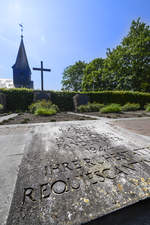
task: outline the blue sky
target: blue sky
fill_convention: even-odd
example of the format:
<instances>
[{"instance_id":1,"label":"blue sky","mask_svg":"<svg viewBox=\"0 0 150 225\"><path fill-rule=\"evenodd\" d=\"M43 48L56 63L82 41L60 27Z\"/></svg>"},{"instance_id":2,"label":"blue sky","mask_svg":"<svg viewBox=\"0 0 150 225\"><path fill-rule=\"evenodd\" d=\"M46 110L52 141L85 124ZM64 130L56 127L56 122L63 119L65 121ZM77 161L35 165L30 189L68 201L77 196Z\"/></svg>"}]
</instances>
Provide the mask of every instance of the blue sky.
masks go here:
<instances>
[{"instance_id":1,"label":"blue sky","mask_svg":"<svg viewBox=\"0 0 150 225\"><path fill-rule=\"evenodd\" d=\"M139 16L145 22L150 25L150 0L66 0L1 0L0 15L0 50L1 55L0 66L0 78L12 78L12 66L15 62L20 42L20 32L19 23L23 23L24 27L24 41L29 63L31 68L39 66L42 59L44 62L44 66L52 69L51 73L44 73L44 88L48 90L60 90L63 70L69 65L74 64L76 61L81 60L88 62L97 57L105 57L106 49L115 47L129 31L129 28L133 19L137 19ZM32 70L32 78L36 89L40 89L40 73Z\"/></svg>"}]
</instances>

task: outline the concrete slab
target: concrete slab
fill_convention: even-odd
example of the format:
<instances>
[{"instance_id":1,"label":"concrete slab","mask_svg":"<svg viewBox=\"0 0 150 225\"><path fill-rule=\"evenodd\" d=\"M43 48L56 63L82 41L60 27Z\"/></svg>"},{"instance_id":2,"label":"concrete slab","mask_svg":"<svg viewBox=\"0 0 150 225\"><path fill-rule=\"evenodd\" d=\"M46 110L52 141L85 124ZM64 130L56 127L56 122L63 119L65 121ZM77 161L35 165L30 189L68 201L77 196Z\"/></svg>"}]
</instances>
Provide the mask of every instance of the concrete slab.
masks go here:
<instances>
[{"instance_id":1,"label":"concrete slab","mask_svg":"<svg viewBox=\"0 0 150 225\"><path fill-rule=\"evenodd\" d=\"M14 114L16 113L5 116L1 116L0 119L0 123L6 120L8 120L17 116L19 114Z\"/></svg>"},{"instance_id":2,"label":"concrete slab","mask_svg":"<svg viewBox=\"0 0 150 225\"><path fill-rule=\"evenodd\" d=\"M13 195L19 169L19 166L24 153L24 149L25 147L32 137L31 129L26 129L25 127L19 128L14 128L0 127L0 223L1 225L5 225L8 215Z\"/></svg>"},{"instance_id":3,"label":"concrete slab","mask_svg":"<svg viewBox=\"0 0 150 225\"><path fill-rule=\"evenodd\" d=\"M141 118L137 119L137 118L124 119L120 119L109 122L109 123L113 125L111 126L119 127L119 129L122 128L126 129L130 132L135 132L133 133L140 134L146 136L150 136L150 118L148 118L144 117L146 118Z\"/></svg>"},{"instance_id":4,"label":"concrete slab","mask_svg":"<svg viewBox=\"0 0 150 225\"><path fill-rule=\"evenodd\" d=\"M87 121L79 121L43 124L31 126L27 125L15 126L11 126L0 128L1 141L3 142L1 153L4 159L1 160L1 164L4 169L1 174L3 184L6 176L6 185L1 187L0 192L5 194L1 198L3 202L7 199L7 195L11 192L9 203L7 206L6 214L8 215L8 207L10 204L17 175L16 171L10 185L11 187L5 193L5 189L9 182L9 174L12 169L16 169L21 162L12 202L7 222L7 225L44 225L52 225L81 224L86 223L123 208L150 197L150 137L147 137L132 133L130 134L125 130L118 127L113 127L105 121L99 120ZM15 155L15 166L10 167L11 162L8 158L9 153L20 154L24 152L24 156L19 155L19 161ZM123 220L119 224L124 224ZM2 207L4 214L6 212ZM7 147L5 148L5 142ZM150 220L150 214L148 219Z\"/></svg>"}]
</instances>

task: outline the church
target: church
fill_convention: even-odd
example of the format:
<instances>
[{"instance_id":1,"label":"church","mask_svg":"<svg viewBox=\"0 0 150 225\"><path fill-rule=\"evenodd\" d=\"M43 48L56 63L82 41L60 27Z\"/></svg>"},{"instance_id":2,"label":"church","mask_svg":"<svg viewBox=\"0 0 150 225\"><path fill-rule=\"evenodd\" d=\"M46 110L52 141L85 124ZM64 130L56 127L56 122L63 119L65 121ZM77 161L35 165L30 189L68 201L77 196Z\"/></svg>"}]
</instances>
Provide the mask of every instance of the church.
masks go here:
<instances>
[{"instance_id":1,"label":"church","mask_svg":"<svg viewBox=\"0 0 150 225\"><path fill-rule=\"evenodd\" d=\"M30 69L26 53L23 40L23 35L21 35L21 40L19 49L16 60L15 64L12 66L13 72L13 83L15 88L28 88L33 89L33 81L31 81L31 69Z\"/></svg>"}]
</instances>

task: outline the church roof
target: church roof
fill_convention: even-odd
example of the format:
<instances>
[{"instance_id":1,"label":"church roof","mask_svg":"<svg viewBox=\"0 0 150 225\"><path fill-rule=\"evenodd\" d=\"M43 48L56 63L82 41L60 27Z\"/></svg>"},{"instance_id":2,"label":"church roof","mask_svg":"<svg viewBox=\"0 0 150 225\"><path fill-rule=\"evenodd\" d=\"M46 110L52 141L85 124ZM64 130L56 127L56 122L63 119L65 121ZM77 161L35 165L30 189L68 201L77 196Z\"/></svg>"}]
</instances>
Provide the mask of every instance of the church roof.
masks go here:
<instances>
[{"instance_id":1,"label":"church roof","mask_svg":"<svg viewBox=\"0 0 150 225\"><path fill-rule=\"evenodd\" d=\"M22 36L19 49L15 64L14 64L12 68L21 69L29 69L30 71L30 67L29 66L27 57L24 45L23 38Z\"/></svg>"}]
</instances>

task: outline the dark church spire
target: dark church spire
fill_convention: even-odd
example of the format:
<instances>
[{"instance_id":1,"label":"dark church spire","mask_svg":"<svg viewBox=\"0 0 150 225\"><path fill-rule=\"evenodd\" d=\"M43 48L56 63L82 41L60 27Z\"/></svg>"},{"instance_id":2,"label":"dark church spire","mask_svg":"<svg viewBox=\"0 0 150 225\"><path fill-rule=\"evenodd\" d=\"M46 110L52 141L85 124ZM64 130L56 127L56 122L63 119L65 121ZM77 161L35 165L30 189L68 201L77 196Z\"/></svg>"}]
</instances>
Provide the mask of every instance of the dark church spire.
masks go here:
<instances>
[{"instance_id":1,"label":"dark church spire","mask_svg":"<svg viewBox=\"0 0 150 225\"><path fill-rule=\"evenodd\" d=\"M26 53L23 40L23 36L21 36L21 40L19 49L15 64L14 64L13 68L24 69L28 69L30 72L31 74L31 72L28 62Z\"/></svg>"},{"instance_id":2,"label":"dark church spire","mask_svg":"<svg viewBox=\"0 0 150 225\"><path fill-rule=\"evenodd\" d=\"M16 61L12 68L13 68L13 78L14 86L20 88L20 87L33 88L33 81L31 81L31 71L29 66L27 57L24 45L23 39L23 35L21 32L21 40L19 50L17 56ZM22 32L23 32L22 28L21 31Z\"/></svg>"}]
</instances>

